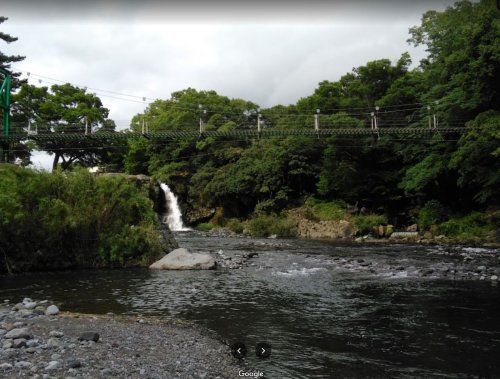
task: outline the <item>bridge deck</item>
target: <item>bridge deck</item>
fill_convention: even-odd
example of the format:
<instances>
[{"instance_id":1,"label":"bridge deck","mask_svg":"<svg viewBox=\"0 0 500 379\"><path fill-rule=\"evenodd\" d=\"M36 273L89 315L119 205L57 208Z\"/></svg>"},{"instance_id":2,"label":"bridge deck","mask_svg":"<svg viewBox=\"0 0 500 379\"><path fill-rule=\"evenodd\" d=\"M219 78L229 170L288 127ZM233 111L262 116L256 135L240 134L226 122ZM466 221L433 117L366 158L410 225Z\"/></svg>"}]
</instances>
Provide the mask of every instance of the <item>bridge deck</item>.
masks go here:
<instances>
[{"instance_id":1,"label":"bridge deck","mask_svg":"<svg viewBox=\"0 0 500 379\"><path fill-rule=\"evenodd\" d=\"M440 128L436 129L422 128L381 128L377 130L362 128L352 128L322 129L318 131L307 129L283 130L269 129L265 129L259 132L255 130L235 130L227 132L211 131L202 132L194 131L169 131L144 133L132 132L105 132L103 131L90 134L78 133L42 133L26 135L14 134L7 136L0 135L0 141L4 142L25 140L42 141L76 141L93 140L97 141L114 140L123 140L145 138L153 140L171 140L209 137L222 138L227 137L250 138L261 138L295 136L308 136L357 135L361 136L372 135L401 135L447 133L463 133L466 128Z\"/></svg>"}]
</instances>

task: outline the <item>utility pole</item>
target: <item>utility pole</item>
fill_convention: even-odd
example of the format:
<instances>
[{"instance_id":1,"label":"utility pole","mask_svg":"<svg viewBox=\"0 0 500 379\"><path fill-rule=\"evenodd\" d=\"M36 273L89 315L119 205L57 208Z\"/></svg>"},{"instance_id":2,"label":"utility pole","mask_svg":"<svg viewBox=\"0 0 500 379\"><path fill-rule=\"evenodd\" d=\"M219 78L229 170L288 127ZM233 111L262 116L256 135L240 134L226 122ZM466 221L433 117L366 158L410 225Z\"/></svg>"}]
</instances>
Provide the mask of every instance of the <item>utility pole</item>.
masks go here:
<instances>
[{"instance_id":1,"label":"utility pole","mask_svg":"<svg viewBox=\"0 0 500 379\"><path fill-rule=\"evenodd\" d=\"M206 110L203 110L203 108L202 104L198 104L198 107L200 111L199 122L199 132L200 134L203 133L204 129L203 116L203 114L206 114Z\"/></svg>"},{"instance_id":2,"label":"utility pole","mask_svg":"<svg viewBox=\"0 0 500 379\"><path fill-rule=\"evenodd\" d=\"M372 112L370 113L371 117L371 129L374 130L375 128L375 116L374 112Z\"/></svg>"},{"instance_id":3,"label":"utility pole","mask_svg":"<svg viewBox=\"0 0 500 379\"><path fill-rule=\"evenodd\" d=\"M432 129L431 114L430 115L431 106L429 105L427 106L428 116L428 123L429 129Z\"/></svg>"},{"instance_id":4,"label":"utility pole","mask_svg":"<svg viewBox=\"0 0 500 379\"><path fill-rule=\"evenodd\" d=\"M434 122L434 129L437 129L438 127L438 121L436 115L436 108L439 103L439 102L437 99L435 102L436 106L434 108L433 120Z\"/></svg>"},{"instance_id":5,"label":"utility pole","mask_svg":"<svg viewBox=\"0 0 500 379\"><path fill-rule=\"evenodd\" d=\"M377 121L378 116L379 106L376 106L375 109L376 113L375 111L375 116L374 121L375 129L378 129L378 119Z\"/></svg>"},{"instance_id":6,"label":"utility pole","mask_svg":"<svg viewBox=\"0 0 500 379\"><path fill-rule=\"evenodd\" d=\"M142 134L145 134L145 118L143 115L142 122Z\"/></svg>"},{"instance_id":7,"label":"utility pole","mask_svg":"<svg viewBox=\"0 0 500 379\"><path fill-rule=\"evenodd\" d=\"M10 109L11 91L12 77L9 71L8 71L0 67L0 72L4 77L4 78L0 86L0 105L3 110L3 135L8 137L10 130Z\"/></svg>"},{"instance_id":8,"label":"utility pole","mask_svg":"<svg viewBox=\"0 0 500 379\"><path fill-rule=\"evenodd\" d=\"M260 135L261 129L261 118L260 109L257 109L257 130L259 135Z\"/></svg>"},{"instance_id":9,"label":"utility pole","mask_svg":"<svg viewBox=\"0 0 500 379\"><path fill-rule=\"evenodd\" d=\"M319 132L319 117L320 109L316 109L316 114L314 116L314 127L315 131Z\"/></svg>"},{"instance_id":10,"label":"utility pole","mask_svg":"<svg viewBox=\"0 0 500 379\"><path fill-rule=\"evenodd\" d=\"M88 116L86 116L85 119L85 135L89 134L88 133Z\"/></svg>"}]
</instances>

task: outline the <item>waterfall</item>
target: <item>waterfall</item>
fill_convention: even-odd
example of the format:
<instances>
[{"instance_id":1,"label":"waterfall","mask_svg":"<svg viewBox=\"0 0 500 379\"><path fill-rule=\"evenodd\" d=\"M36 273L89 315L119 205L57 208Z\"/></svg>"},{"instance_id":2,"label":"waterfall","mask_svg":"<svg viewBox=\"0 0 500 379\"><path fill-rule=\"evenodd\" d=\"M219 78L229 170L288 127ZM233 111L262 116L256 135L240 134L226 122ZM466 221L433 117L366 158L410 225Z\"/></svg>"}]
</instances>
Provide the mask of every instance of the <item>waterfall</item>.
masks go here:
<instances>
[{"instance_id":1,"label":"waterfall","mask_svg":"<svg viewBox=\"0 0 500 379\"><path fill-rule=\"evenodd\" d=\"M161 183L160 186L164 193L165 198L167 207L167 213L165 219L164 219L172 231L186 231L192 229L185 227L182 220L182 216L178 201L175 195L165 183Z\"/></svg>"}]
</instances>

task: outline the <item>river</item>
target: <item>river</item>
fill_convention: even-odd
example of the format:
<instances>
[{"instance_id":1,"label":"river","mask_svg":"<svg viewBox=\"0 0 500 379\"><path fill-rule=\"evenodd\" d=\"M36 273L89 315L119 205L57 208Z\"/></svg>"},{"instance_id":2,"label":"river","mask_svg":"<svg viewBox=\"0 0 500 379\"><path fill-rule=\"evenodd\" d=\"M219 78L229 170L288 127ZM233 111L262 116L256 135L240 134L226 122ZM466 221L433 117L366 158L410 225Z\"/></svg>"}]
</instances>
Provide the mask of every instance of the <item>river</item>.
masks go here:
<instances>
[{"instance_id":1,"label":"river","mask_svg":"<svg viewBox=\"0 0 500 379\"><path fill-rule=\"evenodd\" d=\"M227 343L244 342L250 351L246 358L249 367L263 371L267 378L405 377L500 377L500 287L491 281L420 278L412 277L407 269L392 274L340 269L334 263L333 259L355 259L402 264L406 267L440 264L444 256L432 254L432 248L406 245L341 245L328 242L287 239L258 239L234 237L216 237L194 232L176 233L179 244L192 250L216 252L221 248L226 256L235 256L254 251L259 255L250 260L250 265L238 270L220 269L213 271L167 271L153 272L143 269L81 271L32 274L0 279L0 297L16 300L26 296L36 299L49 299L60 304L62 309L76 312L141 314L188 320L202 325L215 332ZM266 360L258 359L252 350L258 342L268 342L272 347L272 356Z\"/></svg>"}]
</instances>

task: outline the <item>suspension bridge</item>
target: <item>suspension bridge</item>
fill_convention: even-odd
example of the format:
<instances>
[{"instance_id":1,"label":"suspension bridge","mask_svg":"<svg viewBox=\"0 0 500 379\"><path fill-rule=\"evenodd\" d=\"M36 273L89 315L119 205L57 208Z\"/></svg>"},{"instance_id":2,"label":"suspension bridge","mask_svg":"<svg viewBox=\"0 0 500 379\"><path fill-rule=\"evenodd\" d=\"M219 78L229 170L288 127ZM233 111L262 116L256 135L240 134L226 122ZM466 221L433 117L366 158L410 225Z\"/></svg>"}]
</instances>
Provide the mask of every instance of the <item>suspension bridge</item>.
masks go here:
<instances>
[{"instance_id":1,"label":"suspension bridge","mask_svg":"<svg viewBox=\"0 0 500 379\"><path fill-rule=\"evenodd\" d=\"M3 127L0 136L0 145L4 151L9 149L10 144L22 141L47 142L93 142L97 144L105 144L114 141L123 141L143 138L154 142L165 142L183 139L199 139L211 137L217 139L253 139L295 136L306 136L318 138L332 136L368 136L379 137L383 135L395 135L399 136L445 134L459 134L466 130L462 127L437 127L436 120L432 123L429 117L429 127L392 126L378 127L376 115L372 112L371 127L363 127L355 126L349 127L319 128L318 114L314 114L314 128L284 129L262 127L259 113L257 120L256 128L235 129L228 131L205 131L201 117L199 130L195 124L192 130L149 131L143 127L143 132L129 131L115 131L99 130L94 132L84 131L79 128L72 130L53 131L47 130L37 132L21 127L16 127L11 130L10 109L10 102L12 77L8 71L0 68L0 72L4 77L1 87L0 96L1 107L3 111Z\"/></svg>"},{"instance_id":2,"label":"suspension bridge","mask_svg":"<svg viewBox=\"0 0 500 379\"><path fill-rule=\"evenodd\" d=\"M90 134L80 133L58 133L54 132L31 134L9 134L0 136L0 142L39 141L41 142L50 141L60 142L65 141L88 141L103 142L115 140L127 140L144 138L153 141L172 141L182 139L196 139L208 137L217 138L247 138L249 139L294 136L305 136L316 137L337 135L358 136L401 135L407 135L424 134L429 135L437 133L445 134L456 133L462 133L464 128L452 127L454 128L440 128L430 129L426 128L392 127L374 129L351 127L350 128L322 129L318 130L298 129L290 130L268 129L264 129L260 131L254 130L234 130L225 132L217 131L177 131L147 132L143 133L126 131L127 132L109 132L101 131Z\"/></svg>"}]
</instances>

